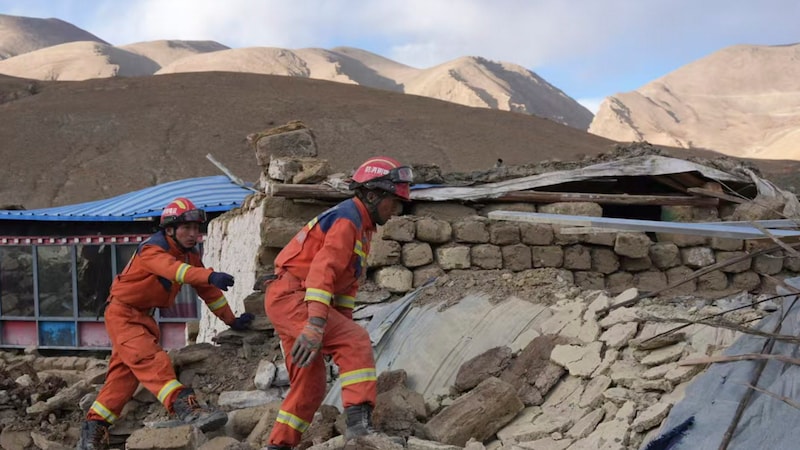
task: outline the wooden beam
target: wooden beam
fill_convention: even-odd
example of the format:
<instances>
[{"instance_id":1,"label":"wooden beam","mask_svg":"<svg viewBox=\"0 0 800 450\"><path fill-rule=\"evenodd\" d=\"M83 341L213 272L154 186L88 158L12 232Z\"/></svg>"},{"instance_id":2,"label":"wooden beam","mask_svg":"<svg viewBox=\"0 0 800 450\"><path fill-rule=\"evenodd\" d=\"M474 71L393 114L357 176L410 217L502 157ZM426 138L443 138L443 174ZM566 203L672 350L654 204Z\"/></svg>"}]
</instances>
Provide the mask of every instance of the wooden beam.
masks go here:
<instances>
[{"instance_id":1,"label":"wooden beam","mask_svg":"<svg viewBox=\"0 0 800 450\"><path fill-rule=\"evenodd\" d=\"M489 199L499 202L521 202L544 203L567 202L592 202L600 204L635 205L655 205L660 206L667 205L718 206L718 199L690 196L668 195L640 195L618 194L585 193L565 192L525 191L517 191L508 193L494 199Z\"/></svg>"},{"instance_id":2,"label":"wooden beam","mask_svg":"<svg viewBox=\"0 0 800 450\"><path fill-rule=\"evenodd\" d=\"M658 206L667 205L718 206L719 199L695 196L641 195L559 192L529 191L517 191L503 194L495 197L477 198L470 199L471 201L492 202L520 202L543 203L568 202L593 202L601 204L636 205L654 205ZM340 191L326 185L273 184L267 189L267 193L273 196L294 199L304 199L343 200L354 195L349 191ZM412 190L412 200L415 194Z\"/></svg>"}]
</instances>

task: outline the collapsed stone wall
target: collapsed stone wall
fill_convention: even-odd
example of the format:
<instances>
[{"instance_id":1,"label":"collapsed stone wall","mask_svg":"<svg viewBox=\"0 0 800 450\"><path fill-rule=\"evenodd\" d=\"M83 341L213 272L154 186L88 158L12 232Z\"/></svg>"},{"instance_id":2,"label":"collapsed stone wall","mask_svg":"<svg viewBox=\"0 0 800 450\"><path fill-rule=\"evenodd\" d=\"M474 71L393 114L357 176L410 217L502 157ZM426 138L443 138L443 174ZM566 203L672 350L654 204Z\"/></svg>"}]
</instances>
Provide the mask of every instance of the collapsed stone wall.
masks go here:
<instances>
[{"instance_id":1,"label":"collapsed stone wall","mask_svg":"<svg viewBox=\"0 0 800 450\"><path fill-rule=\"evenodd\" d=\"M411 206L410 214L393 218L374 235L368 260L368 278L378 286L396 294L404 294L431 278L456 270L504 270L516 272L540 268L554 268L578 287L589 290L604 290L615 295L633 287L646 292L659 291L709 265L741 256L774 243L767 239L755 240L729 239L666 233L622 232L564 233L558 225L489 220L488 211L500 209L600 216L602 208L594 203L506 204L477 208L454 202L419 202ZM282 248L306 223L334 203L306 202L260 194L249 197L245 206L214 220L210 226L205 258L206 264L236 275L236 285L226 294L235 312L263 312L263 294L258 286L252 291L253 282L261 275L271 271L274 259ZM771 293L775 291L774 277L796 276L800 269L800 259L778 251L745 259L663 292L662 296L705 295L716 298L736 292ZM200 342L206 342L222 328L217 320L204 311Z\"/></svg>"}]
</instances>

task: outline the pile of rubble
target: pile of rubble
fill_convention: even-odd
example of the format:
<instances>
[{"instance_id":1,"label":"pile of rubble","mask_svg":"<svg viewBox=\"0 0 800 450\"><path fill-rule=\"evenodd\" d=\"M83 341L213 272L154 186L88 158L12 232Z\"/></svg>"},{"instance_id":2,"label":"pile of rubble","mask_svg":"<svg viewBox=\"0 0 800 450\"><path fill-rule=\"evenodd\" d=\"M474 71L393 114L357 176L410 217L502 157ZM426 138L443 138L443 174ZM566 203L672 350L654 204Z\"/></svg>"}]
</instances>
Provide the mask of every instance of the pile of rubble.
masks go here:
<instances>
[{"instance_id":1,"label":"pile of rubble","mask_svg":"<svg viewBox=\"0 0 800 450\"><path fill-rule=\"evenodd\" d=\"M686 361L715 353L733 341L736 332L692 323L733 306L746 306L727 316L728 321L746 324L767 314L763 308L749 306L753 300L746 294L712 303L689 297L665 305L654 300L640 301L636 306L616 308L605 316L597 312L636 297L635 288L611 298L601 291L581 291L573 287L551 291L550 316L536 326L528 344L520 349L499 346L463 363L449 394L433 401L408 388L403 368L380 373L378 404L374 413L375 425L386 433L407 437L407 449L634 449L650 438L702 365L681 365ZM166 413L152 394L140 388L111 431L113 445L130 449L181 448L262 448L288 387L288 377L277 340L267 317L259 317L252 332L225 331L217 336L215 344L195 344L169 352L181 381L193 387L203 399L230 413L226 428L205 434L192 427L152 428L157 422L167 420ZM69 448L77 441L80 422L103 380L107 360L91 357L45 357L32 350L24 354L2 353L2 388L0 398L0 447L11 450ZM351 448L400 448L378 438L347 444L342 441L343 418L336 407L325 405L318 413L300 448L328 449ZM449 274L451 286L463 287L470 273ZM492 284L485 279L470 289L491 292ZM333 383L338 371L331 363L329 380ZM682 330L649 339L683 324ZM438 361L429 361L431 370L436 370Z\"/></svg>"}]
</instances>

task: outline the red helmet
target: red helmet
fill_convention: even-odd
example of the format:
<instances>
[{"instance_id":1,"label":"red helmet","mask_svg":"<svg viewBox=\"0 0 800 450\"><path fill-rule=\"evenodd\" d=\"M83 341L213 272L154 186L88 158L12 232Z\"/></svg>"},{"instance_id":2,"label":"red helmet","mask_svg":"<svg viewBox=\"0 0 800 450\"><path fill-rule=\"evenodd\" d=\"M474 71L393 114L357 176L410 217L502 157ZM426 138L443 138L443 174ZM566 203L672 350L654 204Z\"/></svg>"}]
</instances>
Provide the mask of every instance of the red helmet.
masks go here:
<instances>
[{"instance_id":1,"label":"red helmet","mask_svg":"<svg viewBox=\"0 0 800 450\"><path fill-rule=\"evenodd\" d=\"M413 173L411 168L407 166L403 166L396 160L390 157L382 156L377 156L369 159L359 166L352 178L351 189L363 186L368 189L379 189L393 194L405 200L410 200L410 185L413 181Z\"/></svg>"},{"instance_id":2,"label":"red helmet","mask_svg":"<svg viewBox=\"0 0 800 450\"><path fill-rule=\"evenodd\" d=\"M165 207L161 215L160 224L162 228L170 226L174 226L183 223L191 222L204 223L206 219L205 211L196 207L189 199L180 197L174 200Z\"/></svg>"}]
</instances>

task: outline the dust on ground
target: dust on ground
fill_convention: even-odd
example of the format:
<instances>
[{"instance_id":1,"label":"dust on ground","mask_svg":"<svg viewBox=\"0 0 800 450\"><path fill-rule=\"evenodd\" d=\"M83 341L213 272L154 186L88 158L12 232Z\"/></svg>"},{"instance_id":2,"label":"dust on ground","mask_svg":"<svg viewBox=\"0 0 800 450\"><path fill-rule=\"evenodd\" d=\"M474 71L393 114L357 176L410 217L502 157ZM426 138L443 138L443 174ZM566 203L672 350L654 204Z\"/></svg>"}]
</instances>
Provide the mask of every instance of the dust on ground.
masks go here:
<instances>
[{"instance_id":1,"label":"dust on ground","mask_svg":"<svg viewBox=\"0 0 800 450\"><path fill-rule=\"evenodd\" d=\"M442 310L458 303L461 299L470 294L482 294L488 296L489 300L495 303L500 302L512 296L538 304L547 305L553 305L559 300L577 295L581 290L572 284L571 276L567 277L565 271L552 268L541 268L514 272L507 270L453 270L448 273L437 278L431 286L422 289L415 301L414 305L425 305L433 303L441 303L438 309Z\"/></svg>"}]
</instances>

